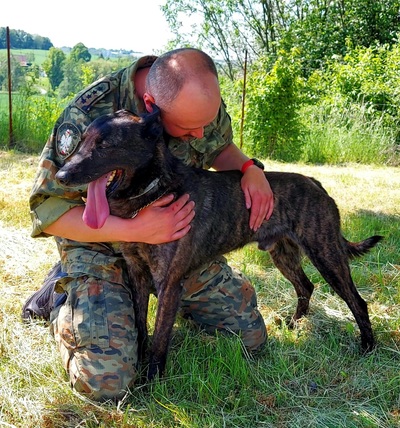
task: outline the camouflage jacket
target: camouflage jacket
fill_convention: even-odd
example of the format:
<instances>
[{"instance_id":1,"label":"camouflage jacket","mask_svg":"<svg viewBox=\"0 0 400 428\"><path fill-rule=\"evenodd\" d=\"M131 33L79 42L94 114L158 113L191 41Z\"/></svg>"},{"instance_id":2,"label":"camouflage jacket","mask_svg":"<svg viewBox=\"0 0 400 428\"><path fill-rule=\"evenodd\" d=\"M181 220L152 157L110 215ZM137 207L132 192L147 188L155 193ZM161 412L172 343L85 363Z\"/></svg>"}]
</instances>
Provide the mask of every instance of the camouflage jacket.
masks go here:
<instances>
[{"instance_id":1,"label":"camouflage jacket","mask_svg":"<svg viewBox=\"0 0 400 428\"><path fill-rule=\"evenodd\" d=\"M71 208L83 204L82 197L86 196L86 186L65 188L56 182L55 175L59 169L80 144L82 134L91 122L101 115L114 112L120 109L127 109L137 114L145 113L143 100L138 98L133 82L135 73L139 69L151 66L155 60L156 56L145 56L134 62L130 66L98 80L82 91L70 102L56 122L51 134L42 152L38 170L29 201L33 226L32 237L40 237L47 236L43 231ZM203 138L186 142L170 137L168 144L170 151L185 163L204 168L210 168L215 159L228 144L232 143L232 132L230 118L222 101L220 110L214 121L205 128Z\"/></svg>"}]
</instances>

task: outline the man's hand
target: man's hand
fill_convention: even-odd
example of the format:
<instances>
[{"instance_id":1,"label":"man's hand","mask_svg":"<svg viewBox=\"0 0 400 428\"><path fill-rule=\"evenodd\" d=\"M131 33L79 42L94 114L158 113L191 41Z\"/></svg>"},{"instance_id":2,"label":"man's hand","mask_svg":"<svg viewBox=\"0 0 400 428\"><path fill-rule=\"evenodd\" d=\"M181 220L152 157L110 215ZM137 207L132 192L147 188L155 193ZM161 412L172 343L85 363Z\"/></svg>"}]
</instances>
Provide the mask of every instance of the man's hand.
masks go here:
<instances>
[{"instance_id":1,"label":"man's hand","mask_svg":"<svg viewBox=\"0 0 400 428\"><path fill-rule=\"evenodd\" d=\"M172 203L174 197L172 194L162 197L157 201L140 211L132 222L138 224L132 227L139 228L142 236L137 242L144 242L150 244L159 244L169 242L180 239L187 234L191 227L190 223L194 217L195 213L194 209L195 203L189 200L189 195L184 195L176 201Z\"/></svg>"},{"instance_id":2,"label":"man's hand","mask_svg":"<svg viewBox=\"0 0 400 428\"><path fill-rule=\"evenodd\" d=\"M272 214L274 205L273 193L263 171L255 165L248 167L241 180L241 186L245 196L246 207L251 210L250 219L250 228L256 232L264 220L268 220Z\"/></svg>"},{"instance_id":3,"label":"man's hand","mask_svg":"<svg viewBox=\"0 0 400 428\"><path fill-rule=\"evenodd\" d=\"M246 207L251 210L249 227L255 232L261 225L264 220L268 220L272 214L274 205L273 193L263 171L255 165L247 167L241 181L241 187L245 196ZM213 164L213 168L220 171L233 169L240 170L244 164L248 159L239 149L235 144L228 144L224 150L216 157Z\"/></svg>"}]
</instances>

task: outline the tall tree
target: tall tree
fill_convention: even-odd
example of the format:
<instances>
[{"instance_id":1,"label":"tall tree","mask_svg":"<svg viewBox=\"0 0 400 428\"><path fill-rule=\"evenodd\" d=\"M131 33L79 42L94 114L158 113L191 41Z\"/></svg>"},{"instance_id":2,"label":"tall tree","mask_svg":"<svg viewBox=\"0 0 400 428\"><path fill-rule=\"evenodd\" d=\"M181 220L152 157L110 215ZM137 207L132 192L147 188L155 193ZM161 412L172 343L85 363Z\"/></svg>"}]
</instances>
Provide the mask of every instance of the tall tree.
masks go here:
<instances>
[{"instance_id":1,"label":"tall tree","mask_svg":"<svg viewBox=\"0 0 400 428\"><path fill-rule=\"evenodd\" d=\"M175 45L193 45L203 48L221 61L221 67L231 79L235 79L237 70L243 67L244 50L248 50L250 62L264 55L276 60L279 47L289 51L293 48L299 48L304 56L303 71L307 74L324 65L326 61L336 55L344 55L349 44L367 47L378 43L392 45L397 43L400 30L400 0L167 0L162 9L165 16L175 37Z\"/></svg>"},{"instance_id":2,"label":"tall tree","mask_svg":"<svg viewBox=\"0 0 400 428\"><path fill-rule=\"evenodd\" d=\"M43 67L48 77L51 86L53 90L56 90L64 79L64 72L63 70L66 57L64 53L61 49L55 48L50 48L49 54L47 58L43 63Z\"/></svg>"},{"instance_id":3,"label":"tall tree","mask_svg":"<svg viewBox=\"0 0 400 428\"><path fill-rule=\"evenodd\" d=\"M289 49L294 46L301 48L304 58L304 70L308 75L312 70L324 66L327 60L335 56L342 56L346 54L349 45L368 47L378 44L384 44L393 45L397 43L397 36L400 31L399 13L400 9L400 0L308 0L288 0L286 6L289 19L289 27L280 43Z\"/></svg>"},{"instance_id":4,"label":"tall tree","mask_svg":"<svg viewBox=\"0 0 400 428\"><path fill-rule=\"evenodd\" d=\"M32 35L22 30L18 30L10 29L10 40L11 48L16 49L34 49L49 50L53 45L49 38L36 35ZM0 49L6 49L6 27L0 27Z\"/></svg>"},{"instance_id":5,"label":"tall tree","mask_svg":"<svg viewBox=\"0 0 400 428\"><path fill-rule=\"evenodd\" d=\"M216 58L221 60L221 68L234 81L238 68L243 68L244 52L248 51L250 60L257 57L262 53L276 55L276 42L279 38L280 24L282 20L282 11L285 0L187 0L167 0L162 10L176 38L176 44L183 45L196 45L208 51ZM184 20L191 23L185 34Z\"/></svg>"},{"instance_id":6,"label":"tall tree","mask_svg":"<svg viewBox=\"0 0 400 428\"><path fill-rule=\"evenodd\" d=\"M87 47L82 43L79 43L73 47L70 53L70 59L74 62L78 63L81 60L85 62L89 62L91 59L91 55Z\"/></svg>"},{"instance_id":7,"label":"tall tree","mask_svg":"<svg viewBox=\"0 0 400 428\"><path fill-rule=\"evenodd\" d=\"M84 86L83 79L86 77L82 70L82 65L86 64L83 60L75 61L73 57L69 56L65 62L63 70L64 70L64 78L62 82L59 87L59 94L61 98L70 97L80 91Z\"/></svg>"}]
</instances>

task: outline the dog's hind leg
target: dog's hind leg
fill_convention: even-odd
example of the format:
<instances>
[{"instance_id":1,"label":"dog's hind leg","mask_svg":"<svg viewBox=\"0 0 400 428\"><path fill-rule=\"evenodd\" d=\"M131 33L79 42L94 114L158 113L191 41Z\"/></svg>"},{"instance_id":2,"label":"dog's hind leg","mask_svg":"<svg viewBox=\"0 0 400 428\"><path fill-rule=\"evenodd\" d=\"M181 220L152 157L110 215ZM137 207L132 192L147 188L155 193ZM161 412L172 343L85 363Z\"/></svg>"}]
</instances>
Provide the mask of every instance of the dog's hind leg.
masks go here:
<instances>
[{"instance_id":1,"label":"dog's hind leg","mask_svg":"<svg viewBox=\"0 0 400 428\"><path fill-rule=\"evenodd\" d=\"M274 244L273 248L269 251L275 265L280 271L286 279L290 281L294 287L296 292L298 301L296 310L291 319L289 324L292 328L295 325L296 321L308 313L310 299L314 289L314 286L303 271L301 264L302 253L299 246L290 239L284 238Z\"/></svg>"},{"instance_id":2,"label":"dog's hind leg","mask_svg":"<svg viewBox=\"0 0 400 428\"><path fill-rule=\"evenodd\" d=\"M351 311L359 327L361 336L361 346L364 353L371 351L375 345L371 324L369 317L367 304L362 298L358 292L351 277L350 268L347 255L339 242L335 245L332 241L329 245L324 246L325 250L323 253L320 248L313 252L309 251L307 255L324 278L338 295L344 300Z\"/></svg>"}]
</instances>

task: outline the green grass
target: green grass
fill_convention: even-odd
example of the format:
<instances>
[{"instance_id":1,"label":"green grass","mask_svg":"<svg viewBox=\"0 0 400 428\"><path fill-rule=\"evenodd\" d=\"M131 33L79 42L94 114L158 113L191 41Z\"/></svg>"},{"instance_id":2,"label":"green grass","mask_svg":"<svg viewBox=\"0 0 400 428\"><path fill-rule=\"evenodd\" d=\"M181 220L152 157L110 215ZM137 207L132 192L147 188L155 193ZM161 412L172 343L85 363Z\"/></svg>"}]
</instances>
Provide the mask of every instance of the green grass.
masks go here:
<instances>
[{"instance_id":1,"label":"green grass","mask_svg":"<svg viewBox=\"0 0 400 428\"><path fill-rule=\"evenodd\" d=\"M40 153L51 132L52 126L60 114L65 104L65 101L60 101L53 97L38 95L26 95L18 93L13 93L12 98L12 143L10 142L9 127L8 94L0 93L0 149L12 148L29 153Z\"/></svg>"},{"instance_id":2,"label":"green grass","mask_svg":"<svg viewBox=\"0 0 400 428\"><path fill-rule=\"evenodd\" d=\"M398 166L400 162L398 150L398 132L396 124L388 125L382 117L368 117L365 113L365 106L357 104L352 104L342 111L333 105L326 106L315 105L303 107L300 114L305 121L307 130L305 133L302 160L309 163L336 164L351 162L369 164Z\"/></svg>"},{"instance_id":3,"label":"green grass","mask_svg":"<svg viewBox=\"0 0 400 428\"><path fill-rule=\"evenodd\" d=\"M269 337L265 349L254 356L243 352L239 337L209 336L180 319L176 322L165 378L148 385L136 385L118 406L92 403L73 393L70 389L55 346L46 326L41 323L23 324L20 319L21 308L26 298L39 287L42 279L57 257L53 239L31 239L27 200L37 164L38 157L0 151L0 181L5 184L0 188L0 242L2 249L0 260L0 290L2 302L0 309L0 426L26 427L124 427L162 428L167 427L269 427L394 428L400 426L400 284L400 171L396 168L347 165L335 167L266 163L268 169L298 171L318 178L336 200L341 211L344 233L348 239L358 240L375 233L384 234L386 240L369 254L351 263L353 276L363 297L368 301L373 328L378 342L378 348L365 358L359 354L359 331L347 307L331 290L312 266L306 262L305 271L315 284L310 313L294 330L288 329L285 321L295 308L295 295L292 285L285 281L271 262L269 256L250 246L229 255L231 265L245 272L257 289L259 307L266 322ZM151 299L150 322L153 325L156 299Z\"/></svg>"},{"instance_id":4,"label":"green grass","mask_svg":"<svg viewBox=\"0 0 400 428\"><path fill-rule=\"evenodd\" d=\"M49 53L49 50L26 49L11 49L11 55L14 56L19 56L23 55L27 57L28 61L30 61L36 64L37 65L41 66L42 64L46 59ZM6 56L7 54L7 50L5 49L0 49L0 57L2 56Z\"/></svg>"}]
</instances>

